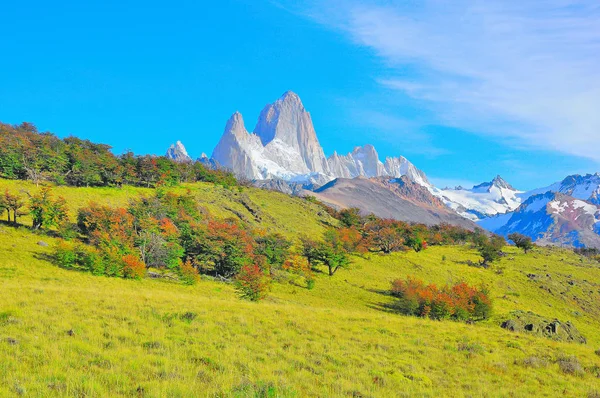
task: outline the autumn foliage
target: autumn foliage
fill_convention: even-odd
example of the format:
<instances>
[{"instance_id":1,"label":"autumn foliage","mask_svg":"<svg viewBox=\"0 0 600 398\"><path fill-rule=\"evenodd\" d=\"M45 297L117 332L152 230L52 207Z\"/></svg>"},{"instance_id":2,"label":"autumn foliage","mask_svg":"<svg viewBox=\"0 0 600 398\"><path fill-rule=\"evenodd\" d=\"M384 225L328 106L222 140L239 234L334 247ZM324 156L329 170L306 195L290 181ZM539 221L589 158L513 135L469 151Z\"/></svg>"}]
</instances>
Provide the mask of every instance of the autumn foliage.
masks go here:
<instances>
[{"instance_id":1,"label":"autumn foliage","mask_svg":"<svg viewBox=\"0 0 600 398\"><path fill-rule=\"evenodd\" d=\"M240 270L235 279L235 285L240 297L253 301L259 301L265 298L269 287L269 278L259 266L254 264L252 265L244 265Z\"/></svg>"},{"instance_id":2,"label":"autumn foliage","mask_svg":"<svg viewBox=\"0 0 600 398\"><path fill-rule=\"evenodd\" d=\"M131 254L128 254L122 257L123 267L123 273L125 277L134 279L138 279L142 278L145 274L146 269L146 265L136 256Z\"/></svg>"},{"instance_id":3,"label":"autumn foliage","mask_svg":"<svg viewBox=\"0 0 600 398\"><path fill-rule=\"evenodd\" d=\"M400 279L393 281L391 292L399 300L393 305L396 310L407 315L413 315L435 319L446 319L450 318L455 320L482 319L488 318L491 313L491 303L486 288L477 289L463 282L458 283L452 286L446 286L439 288L434 284L425 285L424 281L409 277L404 280Z\"/></svg>"}]
</instances>

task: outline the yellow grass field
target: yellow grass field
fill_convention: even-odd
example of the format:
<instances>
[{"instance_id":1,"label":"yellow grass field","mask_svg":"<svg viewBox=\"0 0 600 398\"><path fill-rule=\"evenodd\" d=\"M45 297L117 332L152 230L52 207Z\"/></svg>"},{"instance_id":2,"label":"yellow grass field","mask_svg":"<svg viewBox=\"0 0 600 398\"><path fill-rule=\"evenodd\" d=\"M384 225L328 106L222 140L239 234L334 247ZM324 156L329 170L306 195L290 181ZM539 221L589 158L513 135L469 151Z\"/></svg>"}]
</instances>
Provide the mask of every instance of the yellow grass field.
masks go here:
<instances>
[{"instance_id":1,"label":"yellow grass field","mask_svg":"<svg viewBox=\"0 0 600 398\"><path fill-rule=\"evenodd\" d=\"M275 282L268 298L258 304L240 300L230 284L204 279L193 287L151 278L138 281L94 276L57 267L49 260L56 239L32 232L26 227L0 226L0 396L153 397L387 397L407 396L440 397L600 396L600 321L600 265L561 249L538 248L526 255L514 248L506 248L507 255L489 270L469 266L466 260L477 260L476 252L467 247L430 247L427 251L357 257L349 270L340 270L333 278L318 273L313 291L294 279ZM333 220L317 206L285 195L252 189L236 192L203 183L176 189L190 189L213 214L222 217L244 217L255 226L296 237L301 234L320 235ZM391 280L409 275L439 284L461 281L489 286L494 305L493 318L472 325L448 321L434 321L393 314L384 308L392 299L385 294ZM512 310L532 311L542 316L572 322L587 339L587 344L557 342L546 338L508 332L499 326ZM90 200L115 206L126 205L129 198L152 191L138 188L56 188L56 193L67 197L73 214ZM582 367L572 375L559 367L558 358L573 357ZM0 190L37 189L28 183L0 180Z\"/></svg>"}]
</instances>

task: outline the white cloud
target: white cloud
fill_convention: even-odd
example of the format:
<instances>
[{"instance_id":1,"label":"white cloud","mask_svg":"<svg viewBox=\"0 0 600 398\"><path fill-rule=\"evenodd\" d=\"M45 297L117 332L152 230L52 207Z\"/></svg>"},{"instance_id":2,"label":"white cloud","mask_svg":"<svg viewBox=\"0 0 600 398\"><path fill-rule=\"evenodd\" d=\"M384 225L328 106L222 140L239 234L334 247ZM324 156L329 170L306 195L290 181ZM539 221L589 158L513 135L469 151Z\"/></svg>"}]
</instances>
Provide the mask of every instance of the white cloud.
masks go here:
<instances>
[{"instance_id":1,"label":"white cloud","mask_svg":"<svg viewBox=\"0 0 600 398\"><path fill-rule=\"evenodd\" d=\"M600 3L596 0L579 1L573 0L518 1L496 0L456 0L452 1L428 0L423 2L389 1L355 2L344 0L332 0L301 10L305 15L346 35L357 44L371 49L388 65L387 72L377 80L383 87L401 92L426 103L440 117L437 122L512 141L515 145L554 150L600 161Z\"/></svg>"}]
</instances>

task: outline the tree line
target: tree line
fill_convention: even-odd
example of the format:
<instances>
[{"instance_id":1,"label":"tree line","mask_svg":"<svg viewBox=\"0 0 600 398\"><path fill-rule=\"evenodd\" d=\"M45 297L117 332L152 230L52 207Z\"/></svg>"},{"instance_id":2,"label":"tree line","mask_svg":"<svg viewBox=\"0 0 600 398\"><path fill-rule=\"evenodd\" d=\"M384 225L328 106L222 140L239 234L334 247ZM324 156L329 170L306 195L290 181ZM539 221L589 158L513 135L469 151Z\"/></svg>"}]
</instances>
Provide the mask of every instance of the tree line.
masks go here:
<instances>
[{"instance_id":1,"label":"tree line","mask_svg":"<svg viewBox=\"0 0 600 398\"><path fill-rule=\"evenodd\" d=\"M37 184L47 181L61 185L78 186L116 186L129 185L149 187L164 186L171 186L184 182L194 182L203 181L216 183L229 187L239 184L232 173L222 170L215 170L205 167L201 162L175 162L163 156L137 155L130 151L118 156L113 154L110 146L72 137L61 139L49 132L38 132L34 124L24 122L18 125L0 124L0 178L11 179L29 180Z\"/></svg>"}]
</instances>

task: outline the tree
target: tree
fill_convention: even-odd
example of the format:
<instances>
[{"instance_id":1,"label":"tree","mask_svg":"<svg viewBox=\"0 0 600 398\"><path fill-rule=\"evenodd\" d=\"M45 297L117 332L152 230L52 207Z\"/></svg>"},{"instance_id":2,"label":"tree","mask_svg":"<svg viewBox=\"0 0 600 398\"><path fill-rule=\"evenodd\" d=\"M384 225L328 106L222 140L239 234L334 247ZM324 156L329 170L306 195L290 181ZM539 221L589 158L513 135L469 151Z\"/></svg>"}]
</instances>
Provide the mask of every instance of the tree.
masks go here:
<instances>
[{"instance_id":1,"label":"tree","mask_svg":"<svg viewBox=\"0 0 600 398\"><path fill-rule=\"evenodd\" d=\"M256 245L255 254L264 256L271 267L280 268L286 260L289 254L289 250L291 246L291 242L286 239L280 234L274 233L272 234L260 234L256 239Z\"/></svg>"},{"instance_id":2,"label":"tree","mask_svg":"<svg viewBox=\"0 0 600 398\"><path fill-rule=\"evenodd\" d=\"M10 215L8 207L8 205L6 202L5 197L4 195L0 195L0 212L8 211L7 212L7 221L10 222Z\"/></svg>"},{"instance_id":3,"label":"tree","mask_svg":"<svg viewBox=\"0 0 600 398\"><path fill-rule=\"evenodd\" d=\"M266 276L264 271L256 264L244 265L236 276L235 279L235 287L241 297L251 301L258 301L265 298L270 284L270 279Z\"/></svg>"},{"instance_id":4,"label":"tree","mask_svg":"<svg viewBox=\"0 0 600 398\"><path fill-rule=\"evenodd\" d=\"M13 215L12 222L16 225L18 221L18 216L22 215L21 208L23 208L25 204L23 198L17 195L11 194L6 188L3 198L2 203L2 207L6 208L7 214L7 221L11 221L10 213L12 212Z\"/></svg>"},{"instance_id":5,"label":"tree","mask_svg":"<svg viewBox=\"0 0 600 398\"><path fill-rule=\"evenodd\" d=\"M335 240L332 235L326 236L324 241L314 241L308 238L302 238L302 253L307 259L312 267L323 265L327 267L329 276L333 276L340 268L345 268L351 263L347 252L343 249L343 245Z\"/></svg>"},{"instance_id":6,"label":"tree","mask_svg":"<svg viewBox=\"0 0 600 398\"><path fill-rule=\"evenodd\" d=\"M249 233L240 227L237 223L230 221L221 222L221 221L210 220L207 225L205 234L202 238L195 242L195 245L191 247L187 254L193 258L196 264L198 264L206 271L213 272L217 275L227 278L233 277L245 266L255 263L254 246L254 241Z\"/></svg>"},{"instance_id":7,"label":"tree","mask_svg":"<svg viewBox=\"0 0 600 398\"><path fill-rule=\"evenodd\" d=\"M347 208L349 209L344 209L339 212L339 219L345 227L360 227L362 224L362 217L360 214L360 209L356 208Z\"/></svg>"},{"instance_id":8,"label":"tree","mask_svg":"<svg viewBox=\"0 0 600 398\"><path fill-rule=\"evenodd\" d=\"M477 245L477 249L482 257L481 265L486 268L490 265L488 264L497 260L501 257L502 253L502 249L506 243L503 237L495 235L490 238L482 234L483 238L479 237Z\"/></svg>"},{"instance_id":9,"label":"tree","mask_svg":"<svg viewBox=\"0 0 600 398\"><path fill-rule=\"evenodd\" d=\"M512 241L515 245L517 247L523 250L525 254L534 247L533 243L531 238L522 234L518 233L513 233L509 235L508 234L508 239Z\"/></svg>"},{"instance_id":10,"label":"tree","mask_svg":"<svg viewBox=\"0 0 600 398\"><path fill-rule=\"evenodd\" d=\"M53 199L52 189L49 187L42 187L42 189L36 194L30 197L30 205L32 220L32 229L38 229L43 226L47 228L54 227L59 227L68 222L68 216L66 200L61 197Z\"/></svg>"},{"instance_id":11,"label":"tree","mask_svg":"<svg viewBox=\"0 0 600 398\"><path fill-rule=\"evenodd\" d=\"M405 240L402 231L401 223L394 220L386 219L376 219L367 224L365 228L365 234L367 235L368 245L372 251L381 252L385 254L402 250L405 246Z\"/></svg>"}]
</instances>

